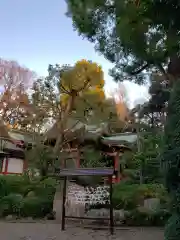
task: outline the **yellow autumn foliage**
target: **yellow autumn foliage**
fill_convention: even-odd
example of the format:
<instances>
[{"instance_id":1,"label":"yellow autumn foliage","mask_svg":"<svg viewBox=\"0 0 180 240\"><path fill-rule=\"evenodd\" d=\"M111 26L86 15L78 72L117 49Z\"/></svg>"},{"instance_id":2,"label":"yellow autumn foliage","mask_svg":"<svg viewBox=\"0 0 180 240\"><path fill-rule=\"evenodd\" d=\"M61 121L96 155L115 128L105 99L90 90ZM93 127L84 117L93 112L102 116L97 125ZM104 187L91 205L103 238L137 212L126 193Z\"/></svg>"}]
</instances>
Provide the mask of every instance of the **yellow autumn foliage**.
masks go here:
<instances>
[{"instance_id":1,"label":"yellow autumn foliage","mask_svg":"<svg viewBox=\"0 0 180 240\"><path fill-rule=\"evenodd\" d=\"M60 97L61 103L66 104L67 103L70 96L70 95L63 93L63 95L62 93Z\"/></svg>"},{"instance_id":2,"label":"yellow autumn foliage","mask_svg":"<svg viewBox=\"0 0 180 240\"><path fill-rule=\"evenodd\" d=\"M104 89L97 86L89 89L87 89L89 90L83 93L84 97L89 98L87 97L92 98L96 101L104 101L105 97L105 94Z\"/></svg>"},{"instance_id":3,"label":"yellow autumn foliage","mask_svg":"<svg viewBox=\"0 0 180 240\"><path fill-rule=\"evenodd\" d=\"M117 102L116 104L117 114L120 120L123 122L127 121L127 120L129 117L129 112L127 106L124 102Z\"/></svg>"},{"instance_id":4,"label":"yellow autumn foliage","mask_svg":"<svg viewBox=\"0 0 180 240\"><path fill-rule=\"evenodd\" d=\"M95 87L93 88L91 88L85 91L84 91L77 96L78 100L79 101L75 101L78 102L82 100L86 99L86 101L96 104L97 104L104 101L105 97L105 93L103 88ZM62 94L61 95L61 101L64 105L65 104L67 103L69 98L70 98L70 95L64 93Z\"/></svg>"},{"instance_id":5,"label":"yellow autumn foliage","mask_svg":"<svg viewBox=\"0 0 180 240\"><path fill-rule=\"evenodd\" d=\"M12 125L8 123L5 123L6 127L9 129L13 128L12 127Z\"/></svg>"},{"instance_id":6,"label":"yellow autumn foliage","mask_svg":"<svg viewBox=\"0 0 180 240\"><path fill-rule=\"evenodd\" d=\"M8 122L5 123L5 124L8 129L16 129L20 126L16 123L14 124L12 124Z\"/></svg>"},{"instance_id":7,"label":"yellow autumn foliage","mask_svg":"<svg viewBox=\"0 0 180 240\"><path fill-rule=\"evenodd\" d=\"M68 70L63 73L61 77L61 86L69 92L73 90L77 91L77 92L81 91L85 91L89 89L91 87L96 87L103 88L104 84L104 74L101 67L96 63L88 61L83 59L83 60L76 62L76 64Z\"/></svg>"}]
</instances>

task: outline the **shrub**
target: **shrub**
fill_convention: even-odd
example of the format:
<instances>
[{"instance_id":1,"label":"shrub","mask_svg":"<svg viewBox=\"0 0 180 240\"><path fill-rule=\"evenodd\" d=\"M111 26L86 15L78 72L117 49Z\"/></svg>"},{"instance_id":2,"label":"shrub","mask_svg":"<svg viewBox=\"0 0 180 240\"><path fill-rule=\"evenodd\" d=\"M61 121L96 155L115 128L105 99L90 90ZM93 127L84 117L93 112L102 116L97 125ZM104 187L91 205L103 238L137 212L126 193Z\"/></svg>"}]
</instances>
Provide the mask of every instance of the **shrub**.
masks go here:
<instances>
[{"instance_id":1,"label":"shrub","mask_svg":"<svg viewBox=\"0 0 180 240\"><path fill-rule=\"evenodd\" d=\"M164 210L162 209L156 212L140 211L138 210L140 209L135 209L125 214L125 218L124 223L125 224L129 226L164 226L169 218L170 217L170 213L166 210Z\"/></svg>"},{"instance_id":2,"label":"shrub","mask_svg":"<svg viewBox=\"0 0 180 240\"><path fill-rule=\"evenodd\" d=\"M23 199L23 203L21 211L21 216L26 217L40 218L45 217L48 213L52 212L53 206L53 201L35 196L36 197L27 197Z\"/></svg>"},{"instance_id":3,"label":"shrub","mask_svg":"<svg viewBox=\"0 0 180 240\"><path fill-rule=\"evenodd\" d=\"M133 185L125 183L121 183L114 186L113 197L113 205L115 209L134 209L136 206L136 202L134 202L134 195L137 188L137 187L134 183Z\"/></svg>"},{"instance_id":4,"label":"shrub","mask_svg":"<svg viewBox=\"0 0 180 240\"><path fill-rule=\"evenodd\" d=\"M115 209L120 209L131 210L144 203L144 199L153 198L159 198L162 204L168 201L168 198L167 193L163 185L157 184L141 184L143 185L135 184L131 184L127 182L122 182L118 184L117 183L114 187L113 196L113 205Z\"/></svg>"},{"instance_id":5,"label":"shrub","mask_svg":"<svg viewBox=\"0 0 180 240\"><path fill-rule=\"evenodd\" d=\"M166 209L159 209L158 211L153 214L153 225L156 226L164 226L168 220L171 216L171 213Z\"/></svg>"},{"instance_id":6,"label":"shrub","mask_svg":"<svg viewBox=\"0 0 180 240\"><path fill-rule=\"evenodd\" d=\"M151 225L152 219L151 220L151 215L149 213L145 212L141 212L136 209L131 211L127 213L126 212L124 223L129 226L147 226Z\"/></svg>"},{"instance_id":7,"label":"shrub","mask_svg":"<svg viewBox=\"0 0 180 240\"><path fill-rule=\"evenodd\" d=\"M56 188L56 180L51 178L47 178L44 180L39 182L35 188L34 189L35 195L42 197L47 198L52 200L54 197L55 192Z\"/></svg>"},{"instance_id":8,"label":"shrub","mask_svg":"<svg viewBox=\"0 0 180 240\"><path fill-rule=\"evenodd\" d=\"M47 214L52 212L53 208L53 201L56 188L56 180L51 178L46 178L44 180L29 186L29 190L33 191L35 195L35 196L24 197L24 202L22 212L21 214L25 217L30 217L28 216L35 218L40 218L46 216Z\"/></svg>"},{"instance_id":9,"label":"shrub","mask_svg":"<svg viewBox=\"0 0 180 240\"><path fill-rule=\"evenodd\" d=\"M178 212L178 214L174 213L169 219L166 225L164 234L165 238L163 239L168 240L173 240L180 239L180 216Z\"/></svg>"},{"instance_id":10,"label":"shrub","mask_svg":"<svg viewBox=\"0 0 180 240\"><path fill-rule=\"evenodd\" d=\"M20 214L23 203L23 196L19 194L11 194L7 196L3 196L5 197L1 198L0 203L0 208L1 216L14 215L15 215L19 216Z\"/></svg>"},{"instance_id":11,"label":"shrub","mask_svg":"<svg viewBox=\"0 0 180 240\"><path fill-rule=\"evenodd\" d=\"M0 176L0 212L1 216L14 215L26 217L45 217L48 213L52 212L53 206L53 202L55 191L56 184L56 180L52 179L53 178L48 178L42 181L30 181L27 177L19 176ZM33 195L29 196L28 195L29 192L33 192Z\"/></svg>"},{"instance_id":12,"label":"shrub","mask_svg":"<svg viewBox=\"0 0 180 240\"><path fill-rule=\"evenodd\" d=\"M0 193L2 189L1 197L8 195L12 193L15 193L24 194L24 189L29 183L29 181L22 176L11 176L7 175L9 176L0 176Z\"/></svg>"},{"instance_id":13,"label":"shrub","mask_svg":"<svg viewBox=\"0 0 180 240\"><path fill-rule=\"evenodd\" d=\"M0 198L1 198L7 195L7 191L6 180L0 176Z\"/></svg>"}]
</instances>

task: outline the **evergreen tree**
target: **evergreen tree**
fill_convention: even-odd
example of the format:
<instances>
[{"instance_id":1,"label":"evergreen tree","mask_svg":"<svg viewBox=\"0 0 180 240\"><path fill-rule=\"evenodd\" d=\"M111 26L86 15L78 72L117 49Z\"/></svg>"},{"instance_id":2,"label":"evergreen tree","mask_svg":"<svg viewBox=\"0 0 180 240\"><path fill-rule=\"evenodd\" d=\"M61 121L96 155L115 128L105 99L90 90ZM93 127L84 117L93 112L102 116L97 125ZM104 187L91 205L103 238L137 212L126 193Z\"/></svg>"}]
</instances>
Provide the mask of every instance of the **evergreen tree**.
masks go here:
<instances>
[{"instance_id":1,"label":"evergreen tree","mask_svg":"<svg viewBox=\"0 0 180 240\"><path fill-rule=\"evenodd\" d=\"M106 59L113 63L114 67L111 72L115 80L120 81L126 80L135 81L138 83L143 83L147 81L147 73L151 73L152 69L161 72L166 79L170 79L168 75L178 69L180 64L179 58L176 56L179 52L180 27L179 22L180 10L180 6L177 0L126 0L113 0L109 1L99 0L66 0L68 8L68 13L66 14L72 18L74 28L83 36L95 44L96 50L102 53ZM169 67L167 72L166 65L170 63Z\"/></svg>"},{"instance_id":2,"label":"evergreen tree","mask_svg":"<svg viewBox=\"0 0 180 240\"><path fill-rule=\"evenodd\" d=\"M162 162L164 167L165 173L166 186L169 192L172 202L172 217L170 218L165 230L165 240L180 240L180 168L179 170L180 164L180 82L178 79L174 84L169 102L168 111L167 121L165 127L164 148L162 156Z\"/></svg>"}]
</instances>

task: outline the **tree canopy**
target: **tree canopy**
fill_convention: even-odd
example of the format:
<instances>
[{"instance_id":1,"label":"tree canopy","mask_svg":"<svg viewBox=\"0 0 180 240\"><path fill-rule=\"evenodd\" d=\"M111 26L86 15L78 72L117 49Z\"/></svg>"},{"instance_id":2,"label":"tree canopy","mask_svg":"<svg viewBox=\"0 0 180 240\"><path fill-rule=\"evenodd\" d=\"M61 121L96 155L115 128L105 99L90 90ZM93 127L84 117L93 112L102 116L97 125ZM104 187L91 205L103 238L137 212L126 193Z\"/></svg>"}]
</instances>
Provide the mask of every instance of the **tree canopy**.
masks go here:
<instances>
[{"instance_id":1,"label":"tree canopy","mask_svg":"<svg viewBox=\"0 0 180 240\"><path fill-rule=\"evenodd\" d=\"M53 119L56 123L58 135L54 149L56 153L61 149L66 136L72 131L73 126L77 127L88 125L94 125L99 126L103 123L107 123L112 132L115 126L114 122L119 122L119 128L122 123L117 117L116 104L114 99L106 99L104 91L104 76L102 68L96 63L84 59L79 61L72 66L68 65L58 66L60 65L49 66L49 75L44 79L40 79L34 83L33 90L32 100L38 102L35 104L39 109L43 109L46 115L46 118Z\"/></svg>"},{"instance_id":2,"label":"tree canopy","mask_svg":"<svg viewBox=\"0 0 180 240\"><path fill-rule=\"evenodd\" d=\"M1 117L3 121L8 127L13 128L21 128L25 127L27 123L27 119L29 120L30 116L32 116L33 112L32 106L31 106L29 98L27 91L32 84L35 78L35 73L28 69L19 65L17 62L0 59L0 78L2 90L0 96L0 111Z\"/></svg>"},{"instance_id":3,"label":"tree canopy","mask_svg":"<svg viewBox=\"0 0 180 240\"><path fill-rule=\"evenodd\" d=\"M125 120L120 119L117 115L117 105L114 98L108 99L105 97L104 88L104 74L101 66L94 62L82 59L73 65L49 65L48 72L48 77L34 79L34 73L27 69L21 67L17 63L4 61L0 67L2 68L1 75L1 79L5 85L1 95L0 108L2 119L9 128L14 128L38 133L42 132L47 122L54 120L62 131L69 129L69 118L75 122L80 122L84 124L97 125L108 122L109 130L114 131L115 128L121 129ZM128 107L124 105L125 107L120 109L120 113L121 117L125 115L124 110Z\"/></svg>"},{"instance_id":4,"label":"tree canopy","mask_svg":"<svg viewBox=\"0 0 180 240\"><path fill-rule=\"evenodd\" d=\"M37 154L37 162L38 168L41 164L43 172L47 172L50 165L54 166L56 163L55 159L60 159L61 152L64 148L69 149L72 147L67 142L76 134L84 136L86 127L91 127L112 133L117 132L121 132L126 126L126 120L125 118L128 111L126 103L122 102L123 107L120 108L117 115L117 104L114 98L106 98L104 91L104 76L102 68L96 63L82 59L70 67L70 65L49 65L47 78L37 79L34 83L32 89L32 94L29 99L34 111L33 118L30 125L37 131L42 128L47 121L52 120L53 127L45 135L46 140L54 141L54 149L47 147L44 154L44 145L41 140L42 138L37 139L37 144L29 153L32 157L32 161L34 164L33 155ZM43 155L47 153L48 158L46 160ZM44 160L44 165L40 163Z\"/></svg>"},{"instance_id":5,"label":"tree canopy","mask_svg":"<svg viewBox=\"0 0 180 240\"><path fill-rule=\"evenodd\" d=\"M141 83L147 82L147 75L148 71L154 69L162 73L167 78L169 78L168 74L174 74L178 72L179 61L177 55L179 51L179 19L180 7L178 1L167 0L163 1L158 0L149 1L145 0L137 1L128 1L124 0L120 1L116 0L111 1L93 0L81 1L71 0L66 0L68 8L67 15L72 18L74 27L76 28L81 35L88 38L91 42L95 43L95 48L103 54L105 58L114 63L114 67L110 72L114 76L115 80L122 81L126 78ZM166 71L167 62L169 64L168 71ZM146 74L142 71L146 69Z\"/></svg>"}]
</instances>

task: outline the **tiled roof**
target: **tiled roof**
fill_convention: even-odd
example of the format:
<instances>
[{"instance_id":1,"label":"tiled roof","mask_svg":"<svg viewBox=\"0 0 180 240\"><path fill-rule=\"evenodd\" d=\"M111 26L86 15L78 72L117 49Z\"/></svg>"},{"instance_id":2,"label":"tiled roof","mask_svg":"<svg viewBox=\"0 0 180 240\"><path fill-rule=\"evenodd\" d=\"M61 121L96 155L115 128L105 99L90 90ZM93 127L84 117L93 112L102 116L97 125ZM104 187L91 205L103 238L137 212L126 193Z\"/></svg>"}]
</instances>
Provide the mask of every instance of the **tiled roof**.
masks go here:
<instances>
[{"instance_id":1,"label":"tiled roof","mask_svg":"<svg viewBox=\"0 0 180 240\"><path fill-rule=\"evenodd\" d=\"M121 144L123 142L132 143L136 142L137 138L137 134L131 133L125 133L121 134L117 134L109 137L105 137L102 139L110 142L115 142Z\"/></svg>"}]
</instances>

